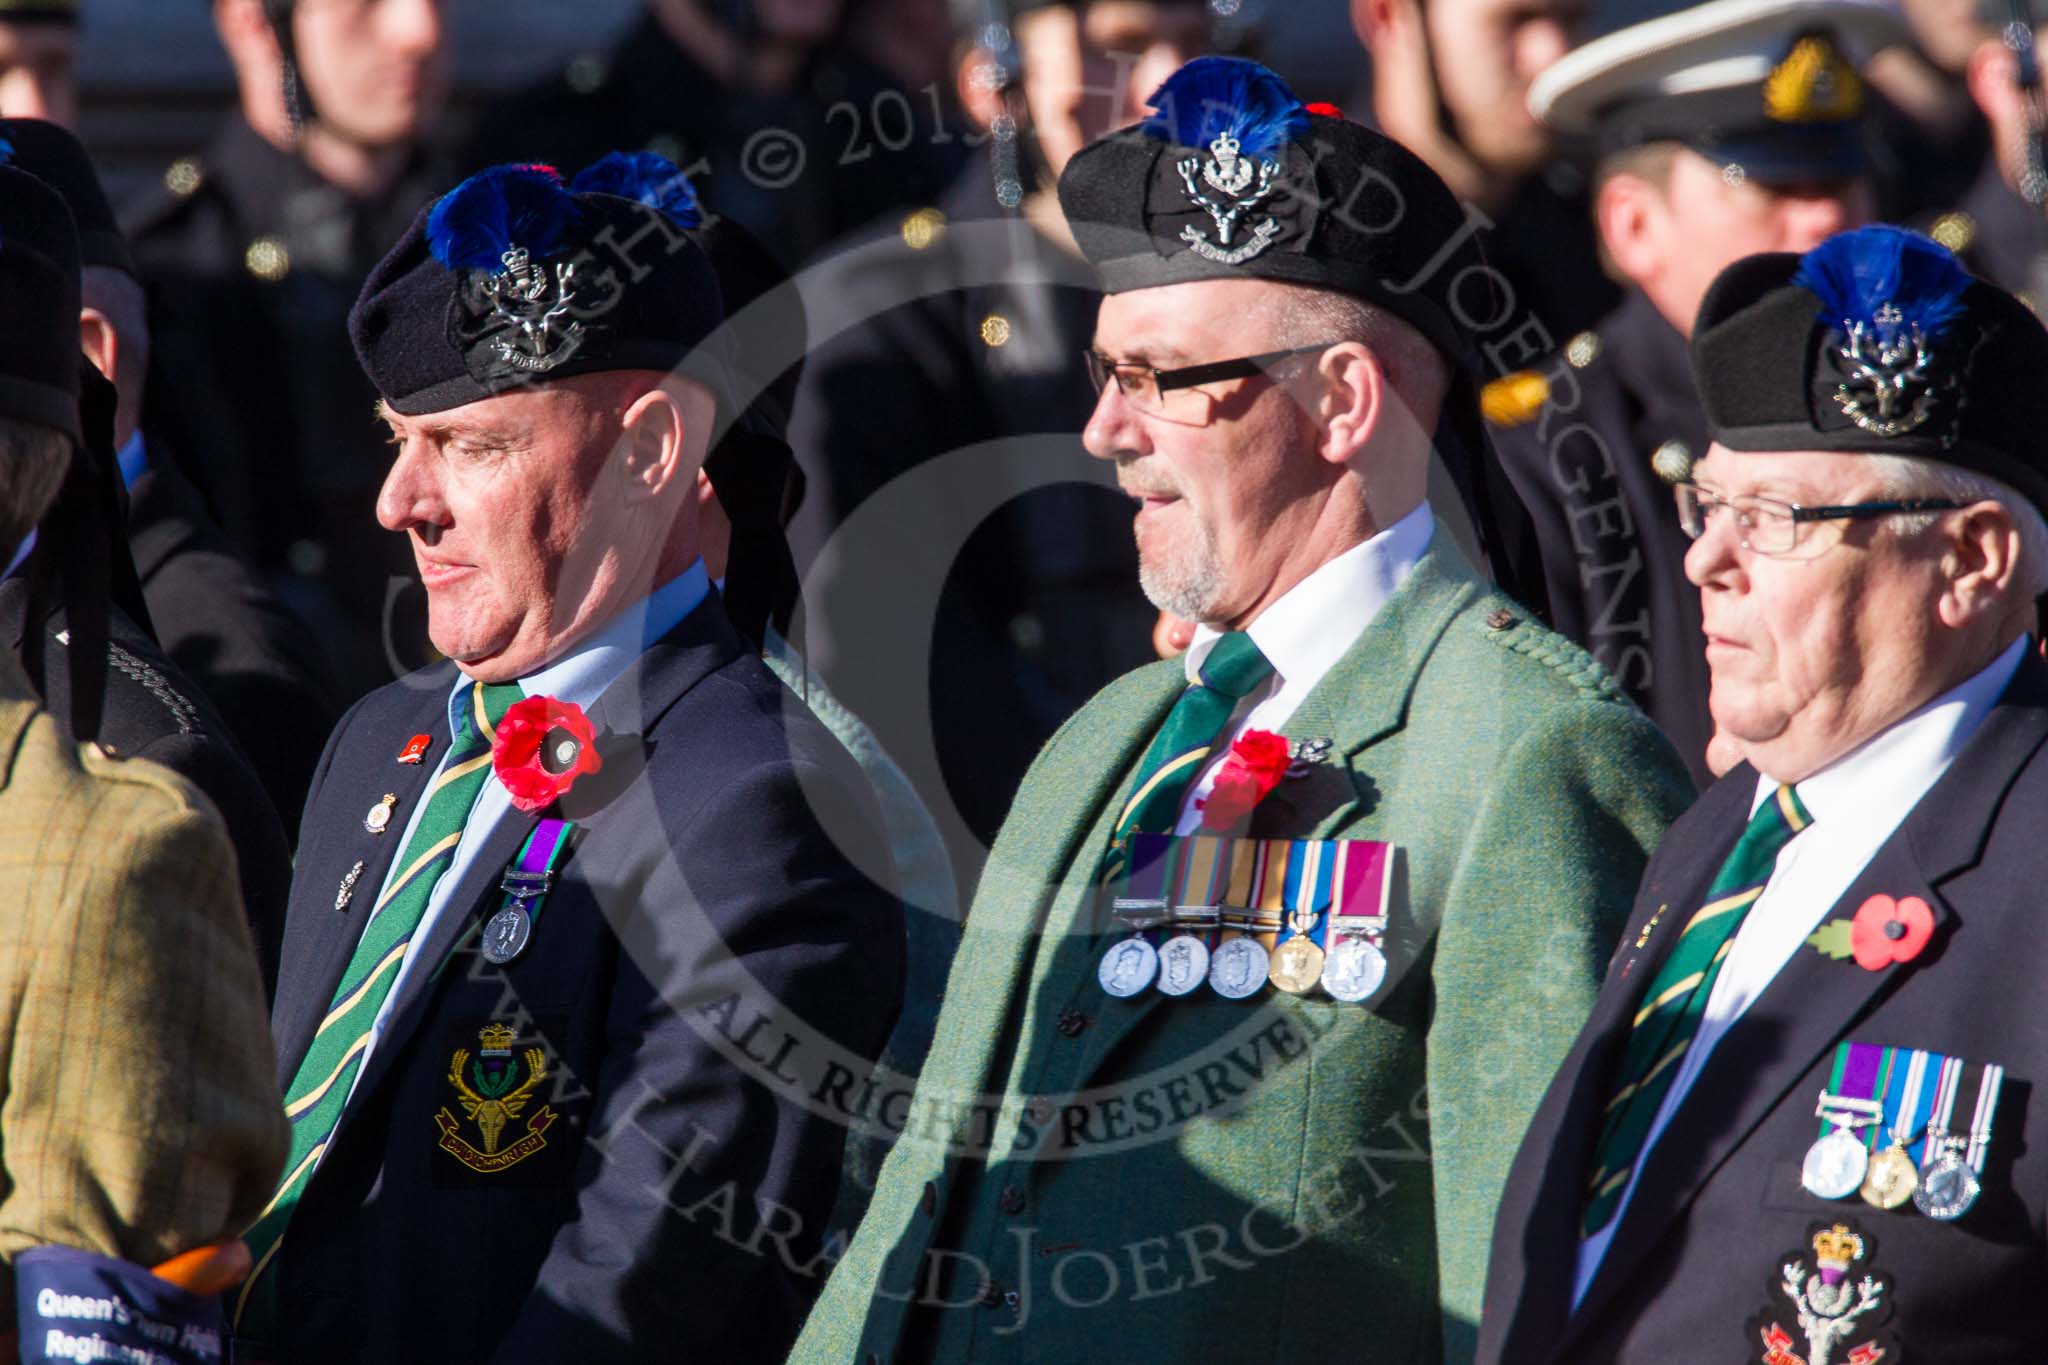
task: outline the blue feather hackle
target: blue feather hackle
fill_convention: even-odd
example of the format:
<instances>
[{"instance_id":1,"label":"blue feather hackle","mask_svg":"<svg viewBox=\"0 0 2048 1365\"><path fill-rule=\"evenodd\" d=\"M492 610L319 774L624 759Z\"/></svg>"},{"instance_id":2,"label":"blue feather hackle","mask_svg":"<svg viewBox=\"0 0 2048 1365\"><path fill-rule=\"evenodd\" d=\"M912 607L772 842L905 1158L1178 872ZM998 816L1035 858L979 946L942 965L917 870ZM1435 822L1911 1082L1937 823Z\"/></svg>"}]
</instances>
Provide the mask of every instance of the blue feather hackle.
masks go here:
<instances>
[{"instance_id":1,"label":"blue feather hackle","mask_svg":"<svg viewBox=\"0 0 2048 1365\"><path fill-rule=\"evenodd\" d=\"M429 249L435 259L450 270L501 270L503 254L513 246L523 247L537 260L554 255L564 233L579 215L579 208L551 167L530 164L500 165L476 174L442 197L430 212L427 227Z\"/></svg>"},{"instance_id":2,"label":"blue feather hackle","mask_svg":"<svg viewBox=\"0 0 2048 1365\"><path fill-rule=\"evenodd\" d=\"M1820 320L1834 327L1858 322L1875 327L1878 310L1887 306L1898 311L1897 328L1917 326L1924 337L1936 337L1962 310L1962 297L1973 279L1946 248L1929 238L1894 226L1877 225L1837 234L1805 254L1792 281L1813 293L1821 302Z\"/></svg>"},{"instance_id":3,"label":"blue feather hackle","mask_svg":"<svg viewBox=\"0 0 2048 1365\"><path fill-rule=\"evenodd\" d=\"M1143 133L1179 146L1203 148L1225 131L1237 139L1241 156L1261 157L1306 132L1310 123L1305 109L1280 77L1259 63L1239 58L1209 56L1194 59L1168 78L1147 102L1155 111L1142 125Z\"/></svg>"},{"instance_id":4,"label":"blue feather hackle","mask_svg":"<svg viewBox=\"0 0 2048 1365\"><path fill-rule=\"evenodd\" d=\"M686 173L666 158L652 152L630 152L613 151L580 171L569 185L573 193L603 193L638 201L661 212L680 228L693 229L702 225L702 215L696 194Z\"/></svg>"},{"instance_id":5,"label":"blue feather hackle","mask_svg":"<svg viewBox=\"0 0 2048 1365\"><path fill-rule=\"evenodd\" d=\"M0 165L10 165L15 154L15 148L11 141L0 136Z\"/></svg>"}]
</instances>

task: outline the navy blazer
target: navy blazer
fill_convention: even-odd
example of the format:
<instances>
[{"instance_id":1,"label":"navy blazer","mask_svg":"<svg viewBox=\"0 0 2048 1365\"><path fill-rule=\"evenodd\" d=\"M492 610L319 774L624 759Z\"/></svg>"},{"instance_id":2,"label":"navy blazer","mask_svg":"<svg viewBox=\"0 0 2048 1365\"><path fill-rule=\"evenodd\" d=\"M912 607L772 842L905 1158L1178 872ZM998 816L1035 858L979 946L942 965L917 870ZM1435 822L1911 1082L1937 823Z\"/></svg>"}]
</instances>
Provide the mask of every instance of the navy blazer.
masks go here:
<instances>
[{"instance_id":1,"label":"navy blazer","mask_svg":"<svg viewBox=\"0 0 2048 1365\"><path fill-rule=\"evenodd\" d=\"M1781 1286L1788 1263L1816 1272L1813 1238L1840 1222L1863 1241L1848 1281L1880 1280L1882 1301L1832 1347L1831 1365L1875 1339L1886 1361L2002 1362L2048 1355L2048 1239L2048 1149L2040 1141L2048 1060L2048 934L2042 931L2040 892L2047 885L2048 667L2030 651L2004 694L1949 768L1852 883L1826 919L1852 916L1872 895L1922 898L1933 911L1934 934L1918 957L1874 971L1803 945L1718 1043L1639 1172L1636 1190L1581 1306L1571 1309L1581 1198L1612 1071L1644 992L1748 820L1758 774L1745 764L1726 776L1671 828L1650 864L1633 915L1588 1024L1537 1112L1509 1175L1493 1241L1478 1359L1489 1364L1546 1365L1554 1361L1759 1361L1767 1354L1761 1335L1774 1323L1785 1330L1794 1359L1816 1355ZM1821 1130L1814 1111L1841 1041L1925 1050L2006 1067L1978 1203L1959 1219L1939 1222L1908 1204L1887 1212L1857 1197L1824 1201L1802 1188L1800 1163Z\"/></svg>"},{"instance_id":2,"label":"navy blazer","mask_svg":"<svg viewBox=\"0 0 2048 1365\"><path fill-rule=\"evenodd\" d=\"M899 1009L905 931L871 797L846 752L740 642L714 595L653 647L590 710L604 762L560 803L582 830L520 956L498 968L476 951L474 928L501 907L500 877L539 817L513 814L491 831L401 985L386 1029L278 1250L278 1358L294 1362L779 1361L819 1287L821 1238L837 1189L845 1130L816 1093L832 1067L875 1057ZM444 749L452 665L440 665L373 692L347 713L327 746L305 811L274 1020L281 1084L288 1084L324 1016L416 802ZM546 1074L492 1140L462 1103L485 1078L472 1066L499 1027L518 1037L492 1079ZM400 800L388 834L368 833L363 816L389 791ZM403 765L397 756L415 733L435 737L424 763ZM340 886L359 860L363 866L341 908Z\"/></svg>"}]
</instances>

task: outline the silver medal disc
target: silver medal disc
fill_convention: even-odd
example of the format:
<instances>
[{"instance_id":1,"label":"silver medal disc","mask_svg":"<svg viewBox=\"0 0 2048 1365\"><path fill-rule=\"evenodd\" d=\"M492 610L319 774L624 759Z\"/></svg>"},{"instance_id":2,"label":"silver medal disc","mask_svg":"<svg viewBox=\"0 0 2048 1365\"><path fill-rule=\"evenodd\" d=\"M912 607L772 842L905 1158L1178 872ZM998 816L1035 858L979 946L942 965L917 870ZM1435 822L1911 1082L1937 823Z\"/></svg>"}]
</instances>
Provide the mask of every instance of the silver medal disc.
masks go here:
<instances>
[{"instance_id":1,"label":"silver medal disc","mask_svg":"<svg viewBox=\"0 0 2048 1365\"><path fill-rule=\"evenodd\" d=\"M1912 1197L1915 1207L1928 1217L1944 1221L1960 1218L1974 1205L1981 1188L1978 1178L1970 1166L1954 1153L1944 1152L1923 1168L1920 1182Z\"/></svg>"},{"instance_id":2,"label":"silver medal disc","mask_svg":"<svg viewBox=\"0 0 2048 1365\"><path fill-rule=\"evenodd\" d=\"M523 951L531 936L532 922L526 911L519 907L508 906L498 911L486 924L481 937L481 950L484 957L493 964L502 965L511 961Z\"/></svg>"},{"instance_id":3,"label":"silver medal disc","mask_svg":"<svg viewBox=\"0 0 2048 1365\"><path fill-rule=\"evenodd\" d=\"M1270 954L1254 937L1239 937L1222 944L1212 953L1208 976L1209 984L1218 994L1230 999L1242 999L1255 993L1267 982L1270 965Z\"/></svg>"},{"instance_id":4,"label":"silver medal disc","mask_svg":"<svg viewBox=\"0 0 2048 1365\"><path fill-rule=\"evenodd\" d=\"M1207 978L1211 955L1206 944L1199 937L1182 933L1159 947L1158 989L1169 996L1183 996L1193 991Z\"/></svg>"},{"instance_id":5,"label":"silver medal disc","mask_svg":"<svg viewBox=\"0 0 2048 1365\"><path fill-rule=\"evenodd\" d=\"M1387 963L1382 952L1364 937L1346 937L1341 939L1325 960L1320 982L1325 992L1335 999L1348 1002L1364 1001L1376 992L1386 977Z\"/></svg>"},{"instance_id":6,"label":"silver medal disc","mask_svg":"<svg viewBox=\"0 0 2048 1365\"><path fill-rule=\"evenodd\" d=\"M1868 1150L1849 1130L1837 1128L1811 1145L1802 1163L1801 1182L1804 1188L1817 1197L1834 1200L1846 1198L1860 1190L1866 1176L1869 1158Z\"/></svg>"},{"instance_id":7,"label":"silver medal disc","mask_svg":"<svg viewBox=\"0 0 2048 1365\"><path fill-rule=\"evenodd\" d=\"M1137 995L1150 985L1158 970L1158 952L1145 938L1133 936L1122 939L1112 944L1104 954L1098 966L1098 979L1103 990L1112 997L1127 998Z\"/></svg>"}]
</instances>

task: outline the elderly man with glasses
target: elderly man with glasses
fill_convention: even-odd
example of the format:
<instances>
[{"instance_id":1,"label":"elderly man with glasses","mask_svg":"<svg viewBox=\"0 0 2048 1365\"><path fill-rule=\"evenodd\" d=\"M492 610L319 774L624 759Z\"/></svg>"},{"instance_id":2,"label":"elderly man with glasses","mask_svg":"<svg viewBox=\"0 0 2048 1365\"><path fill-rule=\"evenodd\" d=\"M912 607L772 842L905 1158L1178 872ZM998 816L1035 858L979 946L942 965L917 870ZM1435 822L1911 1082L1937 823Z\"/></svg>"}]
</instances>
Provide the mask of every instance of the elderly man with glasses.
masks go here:
<instances>
[{"instance_id":1,"label":"elderly man with glasses","mask_svg":"<svg viewBox=\"0 0 2048 1365\"><path fill-rule=\"evenodd\" d=\"M1965 274L1945 248L1896 228L1875 227L1833 237L1805 255L1755 255L1725 270L1705 297L1690 347L1714 442L1678 494L1688 576L1701 593L1714 722L1744 760L1709 790L1659 847L1589 1025L1536 1115L1512 1174L1495 1238L1480 1356L1487 1362L1684 1359L1997 1361L2040 1358L2048 1342L2048 1304L2038 1292L2048 1168L2041 1141L2048 1049L2039 996L2048 956L2037 922L2048 857L2040 813L2048 799L2048 671L2028 644L2048 577L2048 468L2040 443L2048 333L2018 300Z\"/></svg>"},{"instance_id":2,"label":"elderly man with glasses","mask_svg":"<svg viewBox=\"0 0 2048 1365\"><path fill-rule=\"evenodd\" d=\"M1690 786L1676 754L1596 663L1490 584L1456 544L1452 524L1468 515L1497 571L1514 563L1486 467L1459 308L1479 308L1484 262L1458 251L1459 206L1432 172L1392 140L1297 100L1267 70L1208 57L1184 67L1151 99L1157 115L1076 155L1059 183L1065 216L1105 285L1090 361L1102 390L1083 439L1135 501L1141 585L1158 607L1199 623L1189 654L1116 680L1049 741L1012 806L969 918L928 1061L870 1208L800 1339L797 1360L1429 1361L1470 1357L1493 1207L1520 1129L1591 999L1632 883ZM1471 497L1428 494L1434 454Z\"/></svg>"}]
</instances>

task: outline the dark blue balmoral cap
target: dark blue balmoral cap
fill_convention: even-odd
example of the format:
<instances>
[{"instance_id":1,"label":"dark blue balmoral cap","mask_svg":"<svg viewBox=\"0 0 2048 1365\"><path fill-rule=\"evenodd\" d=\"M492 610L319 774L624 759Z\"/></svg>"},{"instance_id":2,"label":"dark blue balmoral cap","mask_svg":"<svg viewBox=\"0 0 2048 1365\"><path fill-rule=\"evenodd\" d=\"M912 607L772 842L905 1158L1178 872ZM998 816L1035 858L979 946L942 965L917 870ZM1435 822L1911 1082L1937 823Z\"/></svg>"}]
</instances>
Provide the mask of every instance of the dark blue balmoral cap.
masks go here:
<instances>
[{"instance_id":1,"label":"dark blue balmoral cap","mask_svg":"<svg viewBox=\"0 0 2048 1365\"><path fill-rule=\"evenodd\" d=\"M546 165L503 165L478 173L428 207L368 277L350 316L351 337L359 360L385 402L408 416L445 410L528 385L588 373L622 370L676 371L704 383L725 402L727 393L723 307L716 275L690 230L696 225L694 199L679 171L669 195L643 194L646 176L621 169L613 185L607 158L568 186ZM631 182L637 197L614 192Z\"/></svg>"}]
</instances>

